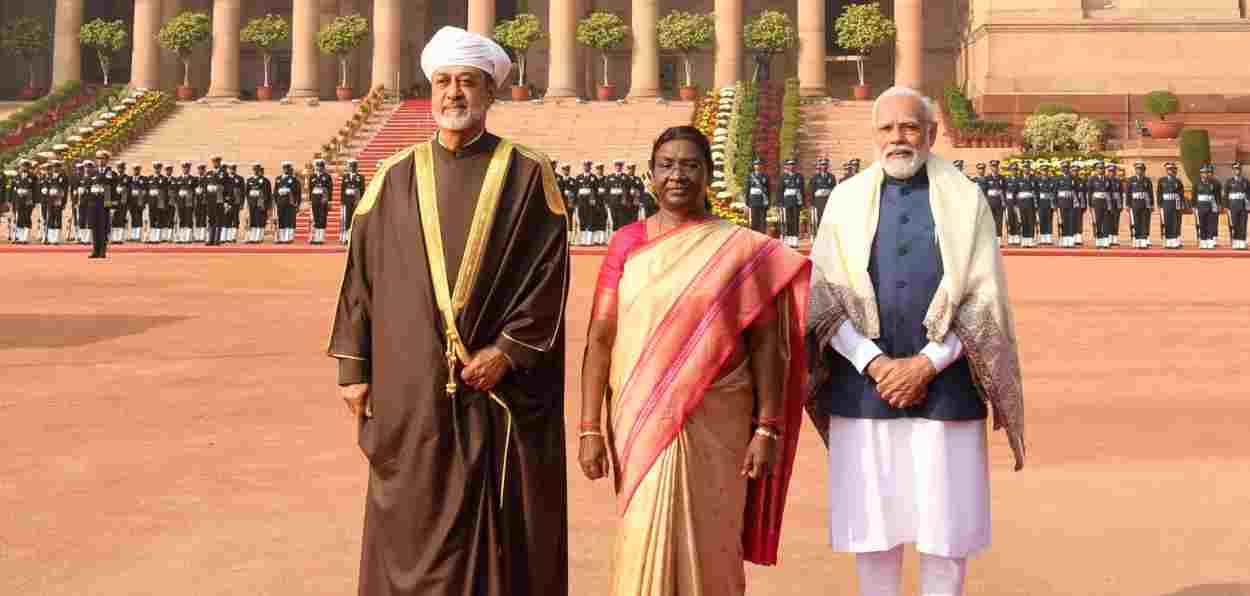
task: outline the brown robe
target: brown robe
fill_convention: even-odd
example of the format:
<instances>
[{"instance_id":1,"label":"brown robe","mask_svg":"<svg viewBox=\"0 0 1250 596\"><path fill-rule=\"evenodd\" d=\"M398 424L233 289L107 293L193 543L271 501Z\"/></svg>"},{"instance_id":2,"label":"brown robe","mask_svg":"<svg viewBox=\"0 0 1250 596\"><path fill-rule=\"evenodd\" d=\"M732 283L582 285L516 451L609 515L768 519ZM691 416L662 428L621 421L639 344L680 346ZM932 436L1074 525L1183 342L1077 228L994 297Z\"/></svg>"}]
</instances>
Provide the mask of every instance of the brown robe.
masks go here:
<instances>
[{"instance_id":1,"label":"brown robe","mask_svg":"<svg viewBox=\"0 0 1250 596\"><path fill-rule=\"evenodd\" d=\"M339 384L370 382L371 417L362 419L358 442L370 465L359 587L360 595L559 596L567 595L567 505L563 421L564 355L564 311L569 273L566 220L549 159L516 145L505 175L495 220L485 244L480 273L456 324L470 353L494 343L515 365L494 390L514 414L509 446L507 416L501 406L461 382L454 400L444 392L448 377L443 325L432 285L417 200L417 180L413 148L392 157L370 185L353 218L347 262L328 352L339 360ZM455 154L433 141L433 160L448 274L454 289L486 169L501 139L487 133Z\"/></svg>"}]
</instances>

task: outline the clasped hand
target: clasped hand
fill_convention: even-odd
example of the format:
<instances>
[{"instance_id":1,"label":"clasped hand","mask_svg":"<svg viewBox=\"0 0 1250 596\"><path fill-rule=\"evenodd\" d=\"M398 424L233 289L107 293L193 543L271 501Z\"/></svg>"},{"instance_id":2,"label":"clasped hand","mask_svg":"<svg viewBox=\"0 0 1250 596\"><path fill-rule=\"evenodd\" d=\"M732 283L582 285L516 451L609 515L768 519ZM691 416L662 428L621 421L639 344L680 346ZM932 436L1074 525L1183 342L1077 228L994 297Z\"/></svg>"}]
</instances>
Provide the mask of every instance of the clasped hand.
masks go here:
<instances>
[{"instance_id":1,"label":"clasped hand","mask_svg":"<svg viewBox=\"0 0 1250 596\"><path fill-rule=\"evenodd\" d=\"M909 358L897 359L882 355L874 359L865 370L869 377L876 381L878 391L882 399L887 401L892 407L901 409L914 406L926 397L927 386L938 373L929 358L921 354Z\"/></svg>"}]
</instances>

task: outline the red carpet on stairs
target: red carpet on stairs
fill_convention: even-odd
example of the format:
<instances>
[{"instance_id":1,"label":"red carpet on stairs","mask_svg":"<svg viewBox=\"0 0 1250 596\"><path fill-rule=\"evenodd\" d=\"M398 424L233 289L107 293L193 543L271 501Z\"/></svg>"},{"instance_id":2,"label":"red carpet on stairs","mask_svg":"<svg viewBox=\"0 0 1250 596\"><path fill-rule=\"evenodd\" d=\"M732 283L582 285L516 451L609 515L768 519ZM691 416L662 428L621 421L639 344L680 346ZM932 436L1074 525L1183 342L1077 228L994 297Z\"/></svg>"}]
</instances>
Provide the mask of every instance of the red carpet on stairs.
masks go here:
<instances>
[{"instance_id":1,"label":"red carpet on stairs","mask_svg":"<svg viewBox=\"0 0 1250 596\"><path fill-rule=\"evenodd\" d=\"M398 109L375 136L355 157L359 162L359 169L369 184L377 171L377 163L410 146L431 139L437 127L430 115L430 99L411 99L403 101ZM341 206L339 184L341 173L335 172L335 187L327 220L326 244L339 242ZM311 210L305 206L300 212L296 224L296 237L298 241L306 242L310 234L312 219Z\"/></svg>"}]
</instances>

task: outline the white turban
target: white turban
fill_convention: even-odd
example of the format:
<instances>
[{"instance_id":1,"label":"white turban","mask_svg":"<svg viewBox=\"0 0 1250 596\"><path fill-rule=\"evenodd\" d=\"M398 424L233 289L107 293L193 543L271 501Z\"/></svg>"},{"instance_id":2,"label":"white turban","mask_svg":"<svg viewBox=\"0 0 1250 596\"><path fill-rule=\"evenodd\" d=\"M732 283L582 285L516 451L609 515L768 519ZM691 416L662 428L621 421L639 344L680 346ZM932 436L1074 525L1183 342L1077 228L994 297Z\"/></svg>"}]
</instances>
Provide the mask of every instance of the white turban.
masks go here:
<instances>
[{"instance_id":1,"label":"white turban","mask_svg":"<svg viewBox=\"0 0 1250 596\"><path fill-rule=\"evenodd\" d=\"M497 85L503 86L512 68L512 61L503 48L487 37L455 27L445 26L436 33L422 51L421 60L422 69L427 78L432 81L436 70L450 66L467 66L479 69L491 76Z\"/></svg>"}]
</instances>

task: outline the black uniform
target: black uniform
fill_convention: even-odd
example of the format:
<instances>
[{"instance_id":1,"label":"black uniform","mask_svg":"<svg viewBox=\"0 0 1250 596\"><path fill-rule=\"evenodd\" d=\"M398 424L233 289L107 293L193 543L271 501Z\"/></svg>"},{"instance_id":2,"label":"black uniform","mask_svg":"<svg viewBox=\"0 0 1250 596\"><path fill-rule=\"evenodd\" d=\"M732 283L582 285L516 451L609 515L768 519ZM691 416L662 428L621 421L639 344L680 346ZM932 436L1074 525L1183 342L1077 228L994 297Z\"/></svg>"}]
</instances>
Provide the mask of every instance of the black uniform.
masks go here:
<instances>
[{"instance_id":1,"label":"black uniform","mask_svg":"<svg viewBox=\"0 0 1250 596\"><path fill-rule=\"evenodd\" d=\"M632 182L624 171L612 173L604 177L604 185L607 190L608 203L612 216L613 232L637 220L637 209L630 195L630 191L632 187Z\"/></svg>"},{"instance_id":2,"label":"black uniform","mask_svg":"<svg viewBox=\"0 0 1250 596\"><path fill-rule=\"evenodd\" d=\"M770 193L771 183L767 174L762 172L752 172L748 179L746 198L746 203L750 213L750 226L752 230L767 234L767 213L771 203Z\"/></svg>"},{"instance_id":3,"label":"black uniform","mask_svg":"<svg viewBox=\"0 0 1250 596\"><path fill-rule=\"evenodd\" d=\"M1122 212L1126 205L1124 193L1125 193L1125 179L1117 173L1108 176L1111 190L1110 200L1108 206L1108 235L1113 245L1117 245L1122 222Z\"/></svg>"},{"instance_id":4,"label":"black uniform","mask_svg":"<svg viewBox=\"0 0 1250 596\"><path fill-rule=\"evenodd\" d=\"M1150 178L1144 175L1134 175L1127 180L1125 186L1131 214L1134 240L1142 244L1149 239L1151 228L1151 214L1155 204L1154 184Z\"/></svg>"},{"instance_id":5,"label":"black uniform","mask_svg":"<svg viewBox=\"0 0 1250 596\"><path fill-rule=\"evenodd\" d=\"M113 186L114 205L112 211L112 228L120 242L125 242L125 233L128 227L127 222L130 204L130 176L124 171L114 171L110 168L106 168L106 172L110 173Z\"/></svg>"},{"instance_id":6,"label":"black uniform","mask_svg":"<svg viewBox=\"0 0 1250 596\"><path fill-rule=\"evenodd\" d=\"M799 236L800 212L806 205L806 198L804 194L806 183L801 173L796 172L783 172L781 179L781 204L784 221L784 235L795 239Z\"/></svg>"},{"instance_id":7,"label":"black uniform","mask_svg":"<svg viewBox=\"0 0 1250 596\"><path fill-rule=\"evenodd\" d=\"M28 170L20 173L13 182L13 202L19 234L24 234L21 239L22 244L29 243L29 236L32 223L34 209L40 199L39 190L40 186L38 178L33 172Z\"/></svg>"},{"instance_id":8,"label":"black uniform","mask_svg":"<svg viewBox=\"0 0 1250 596\"><path fill-rule=\"evenodd\" d=\"M1021 233L1020 216L1018 205L1018 193L1020 188L1021 174L1015 173L1016 169L1012 169L1014 175L1007 179L1004 191L1004 205L1006 213L1006 223L1009 240L1009 244L1018 245Z\"/></svg>"},{"instance_id":9,"label":"black uniform","mask_svg":"<svg viewBox=\"0 0 1250 596\"><path fill-rule=\"evenodd\" d=\"M170 198L174 205L177 212L180 228L178 242L189 242L193 239L191 235L194 228L197 189L199 185L198 177L191 173L190 168L185 166L182 175L173 178L170 182Z\"/></svg>"},{"instance_id":10,"label":"black uniform","mask_svg":"<svg viewBox=\"0 0 1250 596\"><path fill-rule=\"evenodd\" d=\"M273 187L271 181L261 172L257 172L251 177L247 179L245 184L246 188L247 204L249 212L249 224L252 230L251 242L258 243L263 241L263 231L267 225L268 215L273 203Z\"/></svg>"},{"instance_id":11,"label":"black uniform","mask_svg":"<svg viewBox=\"0 0 1250 596\"><path fill-rule=\"evenodd\" d=\"M1161 223L1164 229L1164 239L1173 240L1177 245L1173 247L1179 248L1182 210L1184 206L1184 196L1185 190L1183 182L1177 177L1169 174L1161 178L1157 184L1157 190L1158 198L1162 211Z\"/></svg>"},{"instance_id":12,"label":"black uniform","mask_svg":"<svg viewBox=\"0 0 1250 596\"><path fill-rule=\"evenodd\" d=\"M129 191L126 206L129 222L129 240L139 241L143 224L143 216L146 199L146 187L144 183L144 177L139 173L134 173L126 177L126 182Z\"/></svg>"},{"instance_id":13,"label":"black uniform","mask_svg":"<svg viewBox=\"0 0 1250 596\"><path fill-rule=\"evenodd\" d=\"M102 258L106 256L109 238L110 220L109 210L114 204L114 179L105 172L98 172L93 176L87 175L87 209L89 226L92 233L93 250L91 254L91 258Z\"/></svg>"},{"instance_id":14,"label":"black uniform","mask_svg":"<svg viewBox=\"0 0 1250 596\"><path fill-rule=\"evenodd\" d=\"M341 176L340 182L343 211L342 233L344 237L350 232L351 222L356 205L363 196L366 188L366 181L363 175L356 171L349 171ZM564 180L561 176L557 181L563 195Z\"/></svg>"},{"instance_id":15,"label":"black uniform","mask_svg":"<svg viewBox=\"0 0 1250 596\"><path fill-rule=\"evenodd\" d=\"M205 244L211 246L220 245L222 229L225 223L227 194L228 174L222 166L211 171L203 180L204 188L204 197L206 202L208 230Z\"/></svg>"},{"instance_id":16,"label":"black uniform","mask_svg":"<svg viewBox=\"0 0 1250 596\"><path fill-rule=\"evenodd\" d=\"M1053 232L1054 213L1057 200L1057 194L1058 176L1048 174L1043 176L1039 176L1038 195L1036 202L1037 212L1038 232L1043 243L1049 243L1053 241Z\"/></svg>"},{"instance_id":17,"label":"black uniform","mask_svg":"<svg viewBox=\"0 0 1250 596\"><path fill-rule=\"evenodd\" d=\"M1076 227L1075 221L1077 216L1076 206L1077 202L1077 179L1070 170L1065 170L1055 180L1056 205L1059 213L1059 234L1065 246L1069 245L1068 240L1074 235Z\"/></svg>"},{"instance_id":18,"label":"black uniform","mask_svg":"<svg viewBox=\"0 0 1250 596\"><path fill-rule=\"evenodd\" d=\"M1037 200L1041 184L1039 177L1030 171L1022 173L1017 184L1015 202L1020 215L1020 230L1022 239L1025 244L1033 244L1036 227Z\"/></svg>"},{"instance_id":19,"label":"black uniform","mask_svg":"<svg viewBox=\"0 0 1250 596\"><path fill-rule=\"evenodd\" d=\"M604 231L606 224L606 210L599 195L599 181L597 176L589 172L584 172L575 178L577 197L577 211L580 224L583 234Z\"/></svg>"},{"instance_id":20,"label":"black uniform","mask_svg":"<svg viewBox=\"0 0 1250 596\"><path fill-rule=\"evenodd\" d=\"M1199 239L1210 242L1218 238L1218 223L1223 201L1222 194L1222 186L1218 180L1212 176L1199 180L1195 185L1193 191Z\"/></svg>"},{"instance_id":21,"label":"black uniform","mask_svg":"<svg viewBox=\"0 0 1250 596\"><path fill-rule=\"evenodd\" d=\"M820 221L827 206L828 198L837 184L835 176L827 171L822 171L813 175L809 181L810 191L812 204L815 217L814 217L812 226L814 230L819 228Z\"/></svg>"},{"instance_id":22,"label":"black uniform","mask_svg":"<svg viewBox=\"0 0 1250 596\"><path fill-rule=\"evenodd\" d=\"M207 240L207 229L209 222L210 202L207 195L207 183L211 176L206 170L201 168L194 176L195 180L194 193L193 226L197 230L195 239L202 241Z\"/></svg>"},{"instance_id":23,"label":"black uniform","mask_svg":"<svg viewBox=\"0 0 1250 596\"><path fill-rule=\"evenodd\" d=\"M646 194L645 189L645 184L642 178L636 174L626 173L626 177L628 182L628 194L633 215L632 221L637 221L652 215L647 210L644 198Z\"/></svg>"},{"instance_id":24,"label":"black uniform","mask_svg":"<svg viewBox=\"0 0 1250 596\"><path fill-rule=\"evenodd\" d=\"M295 229L296 215L301 203L302 185L300 179L293 173L284 173L274 181L278 219L278 227L284 230L291 230ZM290 239L283 238L283 242L290 242Z\"/></svg>"},{"instance_id":25,"label":"black uniform","mask_svg":"<svg viewBox=\"0 0 1250 596\"><path fill-rule=\"evenodd\" d=\"M573 243L577 244L576 233L576 222L574 216L576 205L576 190L573 177L571 175L557 174L557 186L561 195L565 208L566 213L568 214L567 221L569 235Z\"/></svg>"},{"instance_id":26,"label":"black uniform","mask_svg":"<svg viewBox=\"0 0 1250 596\"><path fill-rule=\"evenodd\" d=\"M1250 181L1237 170L1232 177L1225 181L1224 188L1224 195L1229 211L1231 241L1235 244L1234 248L1245 248L1244 244L1247 240L1247 220L1250 209Z\"/></svg>"},{"instance_id":27,"label":"black uniform","mask_svg":"<svg viewBox=\"0 0 1250 596\"><path fill-rule=\"evenodd\" d=\"M1110 236L1110 228L1109 207L1113 181L1101 173L1097 173L1089 178L1086 184L1090 199L1090 206L1093 210L1096 238L1100 239Z\"/></svg>"},{"instance_id":28,"label":"black uniform","mask_svg":"<svg viewBox=\"0 0 1250 596\"><path fill-rule=\"evenodd\" d=\"M65 207L68 203L69 191L69 178L60 170L56 170L45 178L44 184L45 198L45 231L57 231L55 239L59 241L60 232L62 227Z\"/></svg>"},{"instance_id":29,"label":"black uniform","mask_svg":"<svg viewBox=\"0 0 1250 596\"><path fill-rule=\"evenodd\" d=\"M333 195L333 177L327 172L323 170L314 172L309 178L311 208L313 217L313 234L310 242L320 244L323 240L322 235L326 227L330 201Z\"/></svg>"}]
</instances>

